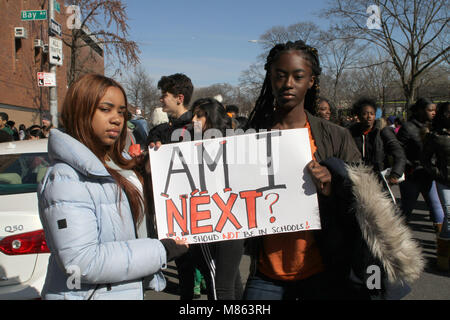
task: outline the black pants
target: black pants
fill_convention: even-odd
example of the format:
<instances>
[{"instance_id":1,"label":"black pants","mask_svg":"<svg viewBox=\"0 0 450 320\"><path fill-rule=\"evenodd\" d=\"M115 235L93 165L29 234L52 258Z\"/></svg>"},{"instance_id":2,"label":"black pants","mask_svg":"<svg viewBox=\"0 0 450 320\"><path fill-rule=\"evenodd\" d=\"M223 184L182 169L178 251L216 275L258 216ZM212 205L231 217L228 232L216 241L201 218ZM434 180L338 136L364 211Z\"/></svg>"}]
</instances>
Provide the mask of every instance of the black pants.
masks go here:
<instances>
[{"instance_id":1,"label":"black pants","mask_svg":"<svg viewBox=\"0 0 450 320\"><path fill-rule=\"evenodd\" d=\"M230 240L196 245L191 245L192 251L192 256L196 263L196 267L200 270L207 283L208 295L208 300L241 300L243 295L243 287L239 269L240 263L244 249L244 240Z\"/></svg>"},{"instance_id":2,"label":"black pants","mask_svg":"<svg viewBox=\"0 0 450 320\"><path fill-rule=\"evenodd\" d=\"M193 256L193 250L192 245L189 248L187 253L176 259L175 258L175 263L177 268L179 283L180 296L180 300L193 300L194 294L194 275L196 266L195 265L195 260Z\"/></svg>"}]
</instances>

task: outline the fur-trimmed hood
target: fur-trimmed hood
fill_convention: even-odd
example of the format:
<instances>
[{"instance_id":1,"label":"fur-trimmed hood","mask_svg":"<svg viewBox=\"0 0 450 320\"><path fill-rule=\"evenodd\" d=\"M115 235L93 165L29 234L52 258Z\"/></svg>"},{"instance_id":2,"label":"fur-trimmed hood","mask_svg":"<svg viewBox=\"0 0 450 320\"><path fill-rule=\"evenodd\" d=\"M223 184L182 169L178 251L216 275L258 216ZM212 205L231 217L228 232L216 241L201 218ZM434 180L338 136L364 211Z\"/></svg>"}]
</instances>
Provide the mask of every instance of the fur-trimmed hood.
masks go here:
<instances>
[{"instance_id":1,"label":"fur-trimmed hood","mask_svg":"<svg viewBox=\"0 0 450 320\"><path fill-rule=\"evenodd\" d=\"M400 211L392 201L389 195L384 189L378 178L373 172L371 168L366 166L350 166L346 166L348 176L352 184L352 191L354 198L354 213L364 239L373 256L381 262L389 282L394 283L398 281L412 282L418 279L423 271L425 264L425 260L420 246L413 238L412 232L405 222L405 220Z\"/></svg>"},{"instance_id":2,"label":"fur-trimmed hood","mask_svg":"<svg viewBox=\"0 0 450 320\"><path fill-rule=\"evenodd\" d=\"M394 293L399 284L404 288L419 278L425 266L425 260L420 246L413 238L412 232L405 222L403 216L390 197L389 193L385 190L378 177L371 168L360 164L356 165L347 165L341 160L337 158L329 158L319 163L328 168L332 176L332 194L328 197L319 195L319 205L322 229L313 231L326 268L341 285L343 299L363 299L378 295L385 298ZM247 251L252 257L250 269L250 275L256 274L261 242L260 237L248 240L247 245ZM371 276L368 272L373 265L379 266L381 270L381 287L374 290L367 287L368 281ZM398 293L403 296L404 291Z\"/></svg>"}]
</instances>

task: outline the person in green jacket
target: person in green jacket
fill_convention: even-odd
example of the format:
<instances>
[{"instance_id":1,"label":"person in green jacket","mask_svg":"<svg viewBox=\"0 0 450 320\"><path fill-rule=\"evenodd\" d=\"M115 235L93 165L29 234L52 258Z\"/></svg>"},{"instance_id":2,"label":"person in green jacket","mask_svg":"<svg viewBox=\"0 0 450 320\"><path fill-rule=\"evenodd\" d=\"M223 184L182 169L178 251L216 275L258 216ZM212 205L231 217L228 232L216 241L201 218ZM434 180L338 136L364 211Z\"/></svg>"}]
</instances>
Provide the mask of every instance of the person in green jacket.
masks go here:
<instances>
[{"instance_id":1,"label":"person in green jacket","mask_svg":"<svg viewBox=\"0 0 450 320\"><path fill-rule=\"evenodd\" d=\"M8 114L4 112L0 112L0 130L6 131L6 132L12 136L13 136L14 133L12 129L7 126L7 121L8 123L9 118Z\"/></svg>"}]
</instances>

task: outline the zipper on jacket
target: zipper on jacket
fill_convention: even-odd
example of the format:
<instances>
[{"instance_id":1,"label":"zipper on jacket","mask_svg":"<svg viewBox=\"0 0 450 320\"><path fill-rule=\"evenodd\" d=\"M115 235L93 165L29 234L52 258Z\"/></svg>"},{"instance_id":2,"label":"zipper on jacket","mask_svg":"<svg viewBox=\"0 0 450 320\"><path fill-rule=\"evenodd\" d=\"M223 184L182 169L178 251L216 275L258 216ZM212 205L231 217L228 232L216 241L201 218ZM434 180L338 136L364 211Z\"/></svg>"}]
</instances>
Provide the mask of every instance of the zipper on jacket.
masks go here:
<instances>
[{"instance_id":1,"label":"zipper on jacket","mask_svg":"<svg viewBox=\"0 0 450 320\"><path fill-rule=\"evenodd\" d=\"M362 137L363 138L362 153L362 157L364 161L365 158L365 137L364 133Z\"/></svg>"}]
</instances>

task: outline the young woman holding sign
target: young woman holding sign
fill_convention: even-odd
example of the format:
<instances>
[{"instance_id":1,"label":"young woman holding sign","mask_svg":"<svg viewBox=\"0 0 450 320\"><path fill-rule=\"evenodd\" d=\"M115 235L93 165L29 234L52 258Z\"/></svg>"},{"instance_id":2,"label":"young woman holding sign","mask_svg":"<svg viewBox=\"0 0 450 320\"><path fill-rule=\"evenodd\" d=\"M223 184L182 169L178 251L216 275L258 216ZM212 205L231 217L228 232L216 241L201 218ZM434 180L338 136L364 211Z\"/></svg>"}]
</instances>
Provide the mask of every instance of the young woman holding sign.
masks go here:
<instances>
[{"instance_id":1,"label":"young woman holding sign","mask_svg":"<svg viewBox=\"0 0 450 320\"><path fill-rule=\"evenodd\" d=\"M371 290L365 286L367 278L372 275L365 272L372 264L392 281L400 277L410 280L418 276L423 264L418 246L412 243L410 231L396 218L395 208L382 192L376 177L369 174L367 168L346 167L344 163L360 162L361 156L348 130L311 114L316 108L319 95L319 78L321 71L317 50L301 41L275 45L269 53L265 67L266 75L260 95L250 116L249 127L256 129L273 129L280 130L300 128L308 129L313 160L306 166L317 187L322 230L297 232L271 235L249 240L252 256L251 273L247 282L245 299L321 299L366 298L383 292L385 286ZM382 217L384 224L380 226L374 224L381 223L373 218L378 215ZM366 198L369 197L371 205L367 208ZM373 203L380 207L374 209ZM362 231L358 225L365 226Z\"/></svg>"},{"instance_id":2,"label":"young woman holding sign","mask_svg":"<svg viewBox=\"0 0 450 320\"><path fill-rule=\"evenodd\" d=\"M244 248L244 240L229 240L210 243L191 245L190 249L194 260L204 276L207 284L208 296L208 300L238 300L242 298L243 292L243 288L240 275L239 266ZM196 100L192 105L193 118L192 120L194 132L193 136L197 137L201 132L202 136L209 129L212 136L225 137L226 130L232 128L232 119L227 114L223 105L215 99L209 98Z\"/></svg>"},{"instance_id":3,"label":"young woman holding sign","mask_svg":"<svg viewBox=\"0 0 450 320\"><path fill-rule=\"evenodd\" d=\"M117 82L101 75L90 74L82 77L69 88L63 105L62 122L66 132L55 129L51 130L48 145L49 158L52 162L38 190L40 217L45 231L46 241L51 252L46 279L42 294L43 299L143 299L142 278L153 275L150 286L159 291L165 288L165 279L161 272L168 261L186 252L188 245L169 239L160 240L145 238L137 239L137 230L142 221L146 210L143 191L143 178L138 169L137 159L128 160L122 154L126 141L127 102L124 90Z\"/></svg>"}]
</instances>

